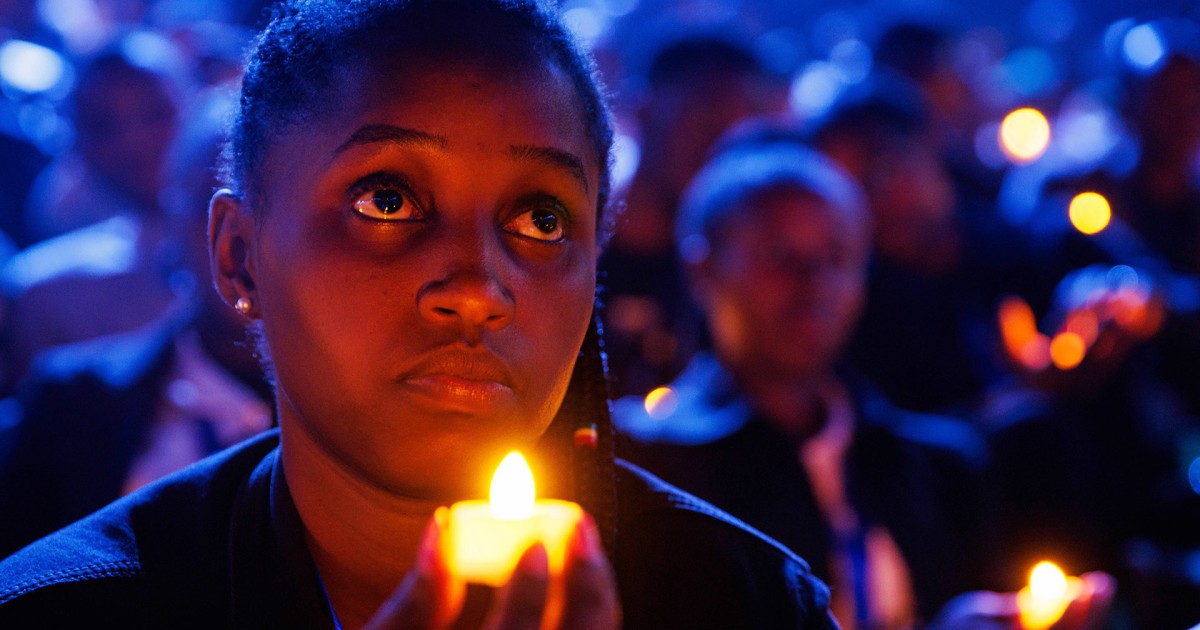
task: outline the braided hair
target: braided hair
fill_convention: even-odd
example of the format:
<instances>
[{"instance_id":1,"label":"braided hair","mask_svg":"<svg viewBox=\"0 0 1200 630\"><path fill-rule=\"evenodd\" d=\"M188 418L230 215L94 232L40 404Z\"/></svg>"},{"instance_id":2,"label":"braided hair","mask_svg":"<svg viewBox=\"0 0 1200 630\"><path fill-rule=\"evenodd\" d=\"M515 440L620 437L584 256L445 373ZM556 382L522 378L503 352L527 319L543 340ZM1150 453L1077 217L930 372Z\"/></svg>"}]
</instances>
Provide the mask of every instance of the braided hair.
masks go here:
<instances>
[{"instance_id":1,"label":"braided hair","mask_svg":"<svg viewBox=\"0 0 1200 630\"><path fill-rule=\"evenodd\" d=\"M249 53L238 106L222 159L223 182L261 218L264 203L257 178L273 139L295 125L301 125L326 110L342 70L382 56L397 58L412 53L484 56L507 55L514 63L554 63L569 76L581 104L582 121L595 149L600 170L597 208L598 240L603 243L611 223L608 211L613 133L611 116L593 61L579 47L556 13L537 0L289 0L275 8L271 21L257 37ZM553 462L571 470L573 498L595 518L607 551L614 546L616 496L613 466L613 442L600 323L594 312L561 406L541 442L553 453ZM264 366L270 371L269 359L264 356Z\"/></svg>"}]
</instances>

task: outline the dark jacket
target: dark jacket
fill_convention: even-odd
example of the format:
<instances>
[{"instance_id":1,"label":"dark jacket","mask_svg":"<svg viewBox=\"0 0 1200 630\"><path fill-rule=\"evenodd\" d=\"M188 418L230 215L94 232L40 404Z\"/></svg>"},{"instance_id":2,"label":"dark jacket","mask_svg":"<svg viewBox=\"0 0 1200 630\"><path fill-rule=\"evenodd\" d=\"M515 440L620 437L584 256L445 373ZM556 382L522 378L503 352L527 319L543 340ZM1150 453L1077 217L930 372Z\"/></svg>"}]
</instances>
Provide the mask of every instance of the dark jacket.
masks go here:
<instances>
[{"instance_id":1,"label":"dark jacket","mask_svg":"<svg viewBox=\"0 0 1200 630\"><path fill-rule=\"evenodd\" d=\"M304 541L303 529L283 476L275 429L148 486L0 562L0 627L73 627L118 622L125 627L168 628L333 628L332 617ZM827 589L810 574L805 562L771 540L703 502L682 493L635 467L623 464L618 467L619 542L614 561L627 628L837 628L827 612Z\"/></svg>"},{"instance_id":2,"label":"dark jacket","mask_svg":"<svg viewBox=\"0 0 1200 630\"><path fill-rule=\"evenodd\" d=\"M99 509L123 495L130 470L140 451L144 448L180 360L177 340L196 331L190 312L159 320L138 330L58 347L42 353L16 395L0 403L0 506L4 506L5 517L0 519L0 558ZM210 422L194 422L197 443L207 455L226 447ZM242 381L269 401L264 380L247 376Z\"/></svg>"},{"instance_id":3,"label":"dark jacket","mask_svg":"<svg viewBox=\"0 0 1200 630\"><path fill-rule=\"evenodd\" d=\"M979 472L986 456L982 440L964 424L948 418L899 411L863 382L845 378L857 419L843 471L848 500L865 525L882 525L897 542L913 581L919 616L929 620L950 597L983 586L975 560L980 557ZM672 386L678 398L676 411L665 418L651 419L639 403L623 400L616 407L617 427L628 436L621 448L625 456L663 479L718 506L784 544L811 562L817 575L828 580L828 555L834 543L813 495L807 473L797 457L797 444L755 413L714 358L701 353Z\"/></svg>"},{"instance_id":4,"label":"dark jacket","mask_svg":"<svg viewBox=\"0 0 1200 630\"><path fill-rule=\"evenodd\" d=\"M5 517L0 520L0 557L85 516L119 497L128 472L152 421L174 360L173 347L175 324L151 326L138 331L59 347L42 354L16 396L0 405L0 505L5 506Z\"/></svg>"}]
</instances>

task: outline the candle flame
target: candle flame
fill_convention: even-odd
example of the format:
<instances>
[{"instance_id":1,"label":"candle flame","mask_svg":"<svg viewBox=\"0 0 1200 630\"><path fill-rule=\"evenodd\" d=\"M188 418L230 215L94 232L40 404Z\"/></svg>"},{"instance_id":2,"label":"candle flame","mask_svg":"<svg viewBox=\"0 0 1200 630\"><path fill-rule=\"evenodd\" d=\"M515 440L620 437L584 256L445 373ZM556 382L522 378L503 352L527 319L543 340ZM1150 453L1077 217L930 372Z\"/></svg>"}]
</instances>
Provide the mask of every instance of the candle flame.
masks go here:
<instances>
[{"instance_id":1,"label":"candle flame","mask_svg":"<svg viewBox=\"0 0 1200 630\"><path fill-rule=\"evenodd\" d=\"M492 516L499 520L519 520L528 519L533 515L535 499L535 487L532 473L524 457L518 451L512 451L506 455L494 473L490 489L490 505Z\"/></svg>"},{"instance_id":2,"label":"candle flame","mask_svg":"<svg viewBox=\"0 0 1200 630\"><path fill-rule=\"evenodd\" d=\"M1061 569L1052 562L1044 561L1037 564L1031 571L1029 588L1034 598L1040 600L1059 600L1066 596L1068 588L1068 583L1065 575Z\"/></svg>"}]
</instances>

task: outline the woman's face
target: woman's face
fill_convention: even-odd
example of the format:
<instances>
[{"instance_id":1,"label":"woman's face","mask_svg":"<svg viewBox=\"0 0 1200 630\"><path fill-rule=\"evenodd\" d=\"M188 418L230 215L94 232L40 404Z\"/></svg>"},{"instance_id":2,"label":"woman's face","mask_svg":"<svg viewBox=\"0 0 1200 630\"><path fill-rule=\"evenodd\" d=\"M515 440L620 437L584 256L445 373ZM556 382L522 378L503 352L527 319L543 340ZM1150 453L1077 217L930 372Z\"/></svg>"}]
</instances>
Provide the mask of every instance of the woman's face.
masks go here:
<instances>
[{"instance_id":1,"label":"woman's face","mask_svg":"<svg viewBox=\"0 0 1200 630\"><path fill-rule=\"evenodd\" d=\"M550 63L526 69L484 62L406 59L400 64L369 63L338 80L334 111L294 126L271 144L260 180L264 214L247 243L246 268L276 374L281 426L285 434L299 431L357 474L409 496L434 496L480 486L506 448L530 446L548 426L562 399L590 317L595 286L598 163L579 103L568 76Z\"/></svg>"}]
</instances>

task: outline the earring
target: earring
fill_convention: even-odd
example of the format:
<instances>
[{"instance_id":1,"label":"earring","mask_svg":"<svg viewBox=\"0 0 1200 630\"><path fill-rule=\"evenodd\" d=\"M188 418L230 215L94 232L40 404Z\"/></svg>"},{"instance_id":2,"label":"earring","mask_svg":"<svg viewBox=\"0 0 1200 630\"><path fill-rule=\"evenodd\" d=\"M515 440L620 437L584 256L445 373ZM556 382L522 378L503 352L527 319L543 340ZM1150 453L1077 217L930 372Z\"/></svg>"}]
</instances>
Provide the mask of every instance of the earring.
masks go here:
<instances>
[{"instance_id":1,"label":"earring","mask_svg":"<svg viewBox=\"0 0 1200 630\"><path fill-rule=\"evenodd\" d=\"M233 306L237 312L243 315L248 315L252 307L252 301L246 297L239 297L235 302Z\"/></svg>"}]
</instances>

